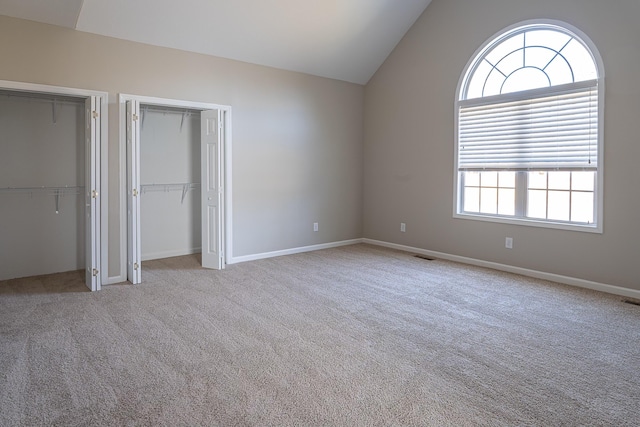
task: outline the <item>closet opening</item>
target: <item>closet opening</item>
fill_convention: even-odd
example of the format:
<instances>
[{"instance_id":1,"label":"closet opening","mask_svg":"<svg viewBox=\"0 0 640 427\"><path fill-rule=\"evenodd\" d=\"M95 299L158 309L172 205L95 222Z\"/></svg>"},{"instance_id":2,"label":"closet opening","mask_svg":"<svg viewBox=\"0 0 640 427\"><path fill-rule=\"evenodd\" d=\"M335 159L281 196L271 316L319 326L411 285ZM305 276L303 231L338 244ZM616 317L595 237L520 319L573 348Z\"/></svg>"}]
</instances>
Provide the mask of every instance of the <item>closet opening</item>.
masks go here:
<instances>
[{"instance_id":1,"label":"closet opening","mask_svg":"<svg viewBox=\"0 0 640 427\"><path fill-rule=\"evenodd\" d=\"M200 146L200 110L182 109L140 104L140 213L141 257L142 261L190 254L201 253L201 204L200 189L201 185Z\"/></svg>"},{"instance_id":2,"label":"closet opening","mask_svg":"<svg viewBox=\"0 0 640 427\"><path fill-rule=\"evenodd\" d=\"M81 96L0 88L0 280L4 280L56 273L78 271L90 290L99 290L101 286L100 257L100 205L99 201L100 147L100 100L93 96Z\"/></svg>"},{"instance_id":3,"label":"closet opening","mask_svg":"<svg viewBox=\"0 0 640 427\"><path fill-rule=\"evenodd\" d=\"M225 148L230 111L227 107L162 99L120 95L121 104L126 111L127 199L127 279L134 284L142 282L142 261L194 254L200 254L202 265L207 268L222 269L225 264L224 252L225 240Z\"/></svg>"}]
</instances>

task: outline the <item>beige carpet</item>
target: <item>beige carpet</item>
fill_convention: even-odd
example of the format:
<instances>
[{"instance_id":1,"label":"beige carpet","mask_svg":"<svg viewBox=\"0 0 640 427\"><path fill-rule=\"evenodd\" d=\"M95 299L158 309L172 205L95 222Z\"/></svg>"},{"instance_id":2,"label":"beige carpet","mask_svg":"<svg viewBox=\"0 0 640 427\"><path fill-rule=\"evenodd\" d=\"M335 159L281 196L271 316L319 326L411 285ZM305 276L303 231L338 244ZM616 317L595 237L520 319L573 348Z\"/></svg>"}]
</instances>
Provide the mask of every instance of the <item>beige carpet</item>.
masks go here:
<instances>
[{"instance_id":1,"label":"beige carpet","mask_svg":"<svg viewBox=\"0 0 640 427\"><path fill-rule=\"evenodd\" d=\"M113 285L97 293L86 292L79 272L0 282L0 425L118 425L392 426L402 425L465 426L583 426L588 425L637 426L640 422L640 307L622 302L623 298L445 261L426 261L401 252L364 245L359 245L233 265L221 272L203 270L194 256L146 262L142 285Z\"/></svg>"}]
</instances>

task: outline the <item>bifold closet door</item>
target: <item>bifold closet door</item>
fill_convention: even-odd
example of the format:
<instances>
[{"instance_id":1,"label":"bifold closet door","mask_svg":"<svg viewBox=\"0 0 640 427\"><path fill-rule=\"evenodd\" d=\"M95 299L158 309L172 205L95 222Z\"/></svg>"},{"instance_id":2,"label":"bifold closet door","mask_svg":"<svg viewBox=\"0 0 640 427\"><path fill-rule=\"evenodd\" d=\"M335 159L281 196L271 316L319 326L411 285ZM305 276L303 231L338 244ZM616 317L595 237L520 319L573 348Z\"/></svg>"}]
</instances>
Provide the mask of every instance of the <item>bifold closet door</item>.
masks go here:
<instances>
[{"instance_id":1,"label":"bifold closet door","mask_svg":"<svg viewBox=\"0 0 640 427\"><path fill-rule=\"evenodd\" d=\"M224 125L222 110L209 110L201 112L201 193L202 221L201 233L202 267L216 269L224 269L223 240L223 170L222 166ZM128 280L134 284L140 283L142 271L140 212L140 128L141 124L139 101L131 100L126 102L127 130L127 233L128 256L127 273Z\"/></svg>"},{"instance_id":2,"label":"bifold closet door","mask_svg":"<svg viewBox=\"0 0 640 427\"><path fill-rule=\"evenodd\" d=\"M126 102L127 132L127 246L128 251L127 262L127 278L133 284L137 284L141 282L141 247L140 243L141 237L140 218L140 111L139 102L135 100L131 100Z\"/></svg>"},{"instance_id":3,"label":"bifold closet door","mask_svg":"<svg viewBox=\"0 0 640 427\"><path fill-rule=\"evenodd\" d=\"M216 269L224 269L224 260L222 250L223 234L223 211L222 207L223 195L221 158L223 153L222 147L224 129L222 119L224 113L220 110L210 110L201 112L201 157L202 225L202 267Z\"/></svg>"},{"instance_id":4,"label":"bifold closet door","mask_svg":"<svg viewBox=\"0 0 640 427\"><path fill-rule=\"evenodd\" d=\"M86 123L85 136L85 204L85 242L86 286L93 291L101 290L100 257L100 249L101 245L100 236L100 159L101 133L100 126L101 117L100 101L96 96L91 96L85 100L85 119Z\"/></svg>"}]
</instances>

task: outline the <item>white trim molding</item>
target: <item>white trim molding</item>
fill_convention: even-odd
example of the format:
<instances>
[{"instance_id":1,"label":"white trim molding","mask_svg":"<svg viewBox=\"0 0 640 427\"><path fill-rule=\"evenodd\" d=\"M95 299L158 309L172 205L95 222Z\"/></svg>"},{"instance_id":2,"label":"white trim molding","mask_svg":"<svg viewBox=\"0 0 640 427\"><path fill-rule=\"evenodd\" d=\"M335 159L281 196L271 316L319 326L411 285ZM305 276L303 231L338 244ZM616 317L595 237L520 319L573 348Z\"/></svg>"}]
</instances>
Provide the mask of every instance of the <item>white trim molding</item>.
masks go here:
<instances>
[{"instance_id":1,"label":"white trim molding","mask_svg":"<svg viewBox=\"0 0 640 427\"><path fill-rule=\"evenodd\" d=\"M424 255L435 258L488 268L554 282L599 291L607 293L631 298L640 299L640 290L636 290L582 279L550 273L518 267L487 261L423 249L364 238L362 242L368 244Z\"/></svg>"},{"instance_id":2,"label":"white trim molding","mask_svg":"<svg viewBox=\"0 0 640 427\"><path fill-rule=\"evenodd\" d=\"M263 259L308 252L320 250L363 243L363 239L351 239L353 240L348 240L300 247L276 251L255 254L236 257L232 257L231 259L227 259L227 264L233 264Z\"/></svg>"},{"instance_id":3,"label":"white trim molding","mask_svg":"<svg viewBox=\"0 0 640 427\"><path fill-rule=\"evenodd\" d=\"M142 256L142 261L147 261L166 258L199 254L201 253L201 249L199 246L198 248L194 248L182 250L163 251L159 252L149 253Z\"/></svg>"}]
</instances>

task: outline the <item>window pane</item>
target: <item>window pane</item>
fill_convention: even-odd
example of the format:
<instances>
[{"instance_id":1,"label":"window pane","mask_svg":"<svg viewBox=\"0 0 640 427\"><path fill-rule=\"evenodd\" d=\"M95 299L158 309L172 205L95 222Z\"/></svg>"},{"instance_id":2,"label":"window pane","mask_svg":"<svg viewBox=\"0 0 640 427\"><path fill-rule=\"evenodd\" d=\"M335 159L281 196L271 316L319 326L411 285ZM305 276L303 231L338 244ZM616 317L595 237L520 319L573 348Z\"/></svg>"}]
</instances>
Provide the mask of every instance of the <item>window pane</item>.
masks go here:
<instances>
[{"instance_id":1,"label":"window pane","mask_svg":"<svg viewBox=\"0 0 640 427\"><path fill-rule=\"evenodd\" d=\"M573 77L571 69L565 59L561 56L557 56L547 67L545 70L551 81L552 86L565 84L573 82Z\"/></svg>"},{"instance_id":2,"label":"window pane","mask_svg":"<svg viewBox=\"0 0 640 427\"><path fill-rule=\"evenodd\" d=\"M527 90L545 87L549 87L550 83L549 79L543 71L533 68L522 68L509 76L506 80L502 89L502 93L510 93Z\"/></svg>"},{"instance_id":3,"label":"window pane","mask_svg":"<svg viewBox=\"0 0 640 427\"><path fill-rule=\"evenodd\" d=\"M533 189L547 189L547 172L528 172L528 188Z\"/></svg>"},{"instance_id":4,"label":"window pane","mask_svg":"<svg viewBox=\"0 0 640 427\"><path fill-rule=\"evenodd\" d=\"M497 189L493 188L481 188L481 197L480 212L488 214L497 214Z\"/></svg>"},{"instance_id":5,"label":"window pane","mask_svg":"<svg viewBox=\"0 0 640 427\"><path fill-rule=\"evenodd\" d=\"M597 77L597 71L593 60L590 54L587 50L581 43L574 39L562 50L562 53L567 59L571 65L575 77L575 81L582 81L596 79Z\"/></svg>"},{"instance_id":6,"label":"window pane","mask_svg":"<svg viewBox=\"0 0 640 427\"><path fill-rule=\"evenodd\" d=\"M463 172L464 174L464 180L465 186L479 186L480 184L480 173L478 172L473 172L467 171L469 172Z\"/></svg>"},{"instance_id":7,"label":"window pane","mask_svg":"<svg viewBox=\"0 0 640 427\"><path fill-rule=\"evenodd\" d=\"M571 186L571 172L561 172L548 172L548 189L565 190L570 190Z\"/></svg>"},{"instance_id":8,"label":"window pane","mask_svg":"<svg viewBox=\"0 0 640 427\"><path fill-rule=\"evenodd\" d=\"M594 191L595 181L595 172L572 172L572 190L590 191Z\"/></svg>"},{"instance_id":9,"label":"window pane","mask_svg":"<svg viewBox=\"0 0 640 427\"><path fill-rule=\"evenodd\" d=\"M480 193L478 188L464 188L464 206L463 210L467 212L480 212L479 198L480 200Z\"/></svg>"},{"instance_id":10,"label":"window pane","mask_svg":"<svg viewBox=\"0 0 640 427\"><path fill-rule=\"evenodd\" d=\"M497 187L498 172L481 172L481 183L482 187Z\"/></svg>"},{"instance_id":11,"label":"window pane","mask_svg":"<svg viewBox=\"0 0 640 427\"><path fill-rule=\"evenodd\" d=\"M503 215L515 215L515 189L498 189L498 214Z\"/></svg>"},{"instance_id":12,"label":"window pane","mask_svg":"<svg viewBox=\"0 0 640 427\"><path fill-rule=\"evenodd\" d=\"M500 94L501 87L505 79L506 78L495 69L493 69L487 78L483 93L483 97Z\"/></svg>"},{"instance_id":13,"label":"window pane","mask_svg":"<svg viewBox=\"0 0 640 427\"><path fill-rule=\"evenodd\" d=\"M515 180L516 172L510 171L507 171L503 172L499 172L499 187L505 188L503 187L514 188L515 186Z\"/></svg>"},{"instance_id":14,"label":"window pane","mask_svg":"<svg viewBox=\"0 0 640 427\"><path fill-rule=\"evenodd\" d=\"M593 223L594 197L593 193L587 193L573 192L571 199L571 221L589 223Z\"/></svg>"},{"instance_id":15,"label":"window pane","mask_svg":"<svg viewBox=\"0 0 640 427\"><path fill-rule=\"evenodd\" d=\"M557 51L561 49L569 40L570 36L556 31L548 30L534 30L526 32L526 46L546 46Z\"/></svg>"},{"instance_id":16,"label":"window pane","mask_svg":"<svg viewBox=\"0 0 640 427\"><path fill-rule=\"evenodd\" d=\"M534 67L542 69L553 59L556 54L554 50L548 48L540 47L530 47L525 50L525 65L529 67Z\"/></svg>"},{"instance_id":17,"label":"window pane","mask_svg":"<svg viewBox=\"0 0 640 427\"><path fill-rule=\"evenodd\" d=\"M490 52L486 56L487 60L493 64L497 64L502 58L508 55L512 52L520 48L524 47L524 34L518 34L504 41L497 46Z\"/></svg>"},{"instance_id":18,"label":"window pane","mask_svg":"<svg viewBox=\"0 0 640 427\"><path fill-rule=\"evenodd\" d=\"M570 220L570 196L569 192L563 191L548 191L548 219L568 221Z\"/></svg>"},{"instance_id":19,"label":"window pane","mask_svg":"<svg viewBox=\"0 0 640 427\"><path fill-rule=\"evenodd\" d=\"M469 99L478 98L482 97L482 93L486 78L493 68L487 61L483 60L478 66L474 73L472 78L467 89L467 93L464 99Z\"/></svg>"},{"instance_id":20,"label":"window pane","mask_svg":"<svg viewBox=\"0 0 640 427\"><path fill-rule=\"evenodd\" d=\"M501 72L507 76L517 70L522 68L524 65L524 58L523 51L524 50L520 49L504 57L496 66Z\"/></svg>"},{"instance_id":21,"label":"window pane","mask_svg":"<svg viewBox=\"0 0 640 427\"><path fill-rule=\"evenodd\" d=\"M546 219L546 190L528 190L527 211L527 217L533 218L537 218Z\"/></svg>"}]
</instances>

